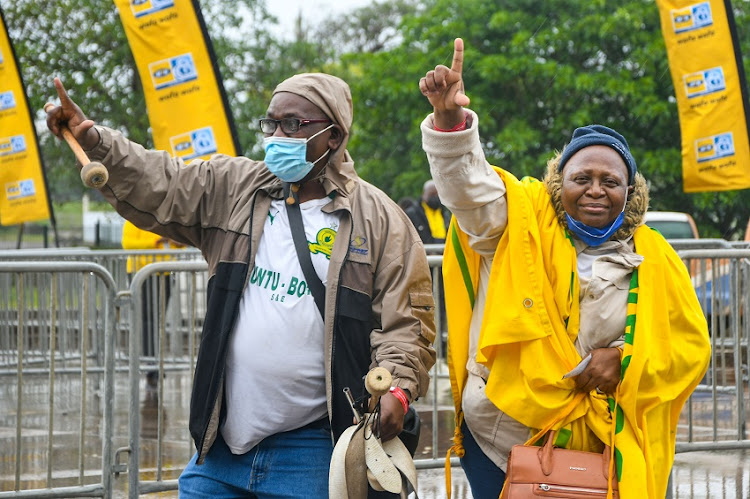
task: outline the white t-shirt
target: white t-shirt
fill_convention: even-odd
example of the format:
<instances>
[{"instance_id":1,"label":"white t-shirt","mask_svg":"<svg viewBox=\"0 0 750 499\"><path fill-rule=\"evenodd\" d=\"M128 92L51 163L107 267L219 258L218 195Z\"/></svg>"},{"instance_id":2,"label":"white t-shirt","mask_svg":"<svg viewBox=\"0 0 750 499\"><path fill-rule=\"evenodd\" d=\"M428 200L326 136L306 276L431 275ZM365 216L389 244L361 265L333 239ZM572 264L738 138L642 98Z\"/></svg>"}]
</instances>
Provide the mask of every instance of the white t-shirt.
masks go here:
<instances>
[{"instance_id":1,"label":"white t-shirt","mask_svg":"<svg viewBox=\"0 0 750 499\"><path fill-rule=\"evenodd\" d=\"M284 200L273 200L266 220L256 256L255 265L240 303L239 315L231 337L227 356L225 389L227 416L221 429L222 436L233 454L245 454L267 436L296 429L327 415L324 363L324 323L306 283L293 242ZM320 211L331 199L324 198L305 202L300 205L303 222L314 268L319 278L325 284L331 251L339 223L339 217Z\"/></svg>"}]
</instances>

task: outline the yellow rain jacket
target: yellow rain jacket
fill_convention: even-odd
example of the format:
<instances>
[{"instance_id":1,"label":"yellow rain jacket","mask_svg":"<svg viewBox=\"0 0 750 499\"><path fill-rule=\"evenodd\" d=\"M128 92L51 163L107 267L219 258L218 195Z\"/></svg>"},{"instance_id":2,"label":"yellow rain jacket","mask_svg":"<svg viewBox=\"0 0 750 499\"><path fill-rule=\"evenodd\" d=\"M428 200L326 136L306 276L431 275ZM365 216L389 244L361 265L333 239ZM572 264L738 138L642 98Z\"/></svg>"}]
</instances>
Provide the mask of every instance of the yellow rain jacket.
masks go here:
<instances>
[{"instance_id":1,"label":"yellow rain jacket","mask_svg":"<svg viewBox=\"0 0 750 499\"><path fill-rule=\"evenodd\" d=\"M552 428L569 427L572 433L568 448L593 451L613 441L620 498L664 498L674 454L676 427L683 404L706 371L711 356L707 324L683 262L660 234L643 225L634 232L635 251L645 258L631 281L622 363L623 377L616 395L616 418L611 417L607 398L594 392L586 395L562 421L557 421ZM508 225L498 244L491 273L477 356L491 370L486 389L487 396L502 411L533 430L547 428L572 403L575 393L574 380L561 378L582 359L573 346L579 329L579 284L576 251L565 229L560 225L544 184L532 178L520 181L507 171L495 168L507 187ZM479 256L472 251L454 218L451 224L443 262L449 333L448 355L457 424L456 447L460 447L461 396L467 377L470 321L479 272Z\"/></svg>"}]
</instances>

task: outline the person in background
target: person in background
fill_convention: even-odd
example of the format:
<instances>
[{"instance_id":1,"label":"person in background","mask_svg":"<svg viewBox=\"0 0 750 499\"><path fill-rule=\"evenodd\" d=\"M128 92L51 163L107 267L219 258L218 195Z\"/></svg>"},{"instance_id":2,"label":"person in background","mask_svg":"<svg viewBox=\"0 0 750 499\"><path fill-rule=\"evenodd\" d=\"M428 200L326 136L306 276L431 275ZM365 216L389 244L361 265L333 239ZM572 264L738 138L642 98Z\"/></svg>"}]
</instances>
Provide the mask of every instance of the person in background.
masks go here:
<instances>
[{"instance_id":1,"label":"person in background","mask_svg":"<svg viewBox=\"0 0 750 499\"><path fill-rule=\"evenodd\" d=\"M152 359L153 363L158 351L157 346L158 330L160 322L158 312L161 306L161 280L159 275L152 275L145 280L141 292L142 311L141 319L142 331L141 329L142 353L143 357ZM184 248L185 246L155 233L140 229L130 222L126 220L123 225L122 238L122 248L126 250L158 250ZM164 261L170 258L166 256L153 254L144 254L128 256L126 267L129 279L146 265L158 261ZM171 282L169 276L165 275L163 279L164 294L163 299L165 310L169 303L171 288ZM146 375L147 384L152 387L158 383L158 370L149 368Z\"/></svg>"},{"instance_id":2,"label":"person in background","mask_svg":"<svg viewBox=\"0 0 750 499\"><path fill-rule=\"evenodd\" d=\"M674 456L676 428L681 408L706 371L711 355L707 324L684 264L663 237L642 223L648 206L648 189L624 136L609 127L596 124L576 128L564 149L549 160L543 181L527 178L519 181L510 171L489 165L480 144L478 115L465 107L469 104L462 78L463 40L455 39L452 68L438 65L420 80L419 87L434 109L421 124L423 144L441 198L455 216L444 254L444 272L449 328L449 362L456 414L455 447L476 499L497 498L503 487L509 450L516 444L533 443L550 428L560 432L557 444L576 450L602 452L605 443L611 446L617 467L609 479L618 481L622 499L664 498Z\"/></svg>"},{"instance_id":3,"label":"person in background","mask_svg":"<svg viewBox=\"0 0 750 499\"><path fill-rule=\"evenodd\" d=\"M435 361L434 305L429 268L421 241L403 211L380 190L359 178L346 146L354 112L349 87L342 79L319 72L291 76L275 88L265 116L257 125L264 136L265 160L219 155L186 164L162 151L149 151L110 128L95 125L68 96L59 79L54 81L61 104L48 110L47 127L57 137L65 123L93 161L101 161L109 171L109 182L99 190L121 215L140 228L200 249L208 264L207 308L194 377L189 426L197 451L179 478L180 497L327 498L330 461L336 439L353 423L352 408L343 389L349 387L360 407L367 403L363 377L375 365L389 370L394 380L390 391L379 399L379 437L384 441L403 436L416 420L412 402L427 393L430 369ZM324 290L321 301L309 290L318 280ZM301 237L295 246L292 230Z\"/></svg>"},{"instance_id":4,"label":"person in background","mask_svg":"<svg viewBox=\"0 0 750 499\"><path fill-rule=\"evenodd\" d=\"M421 239L424 244L443 244L445 241L447 228L450 221L451 214L441 203L434 180L429 180L424 183L420 202L411 202L402 207L407 215L414 225Z\"/></svg>"}]
</instances>

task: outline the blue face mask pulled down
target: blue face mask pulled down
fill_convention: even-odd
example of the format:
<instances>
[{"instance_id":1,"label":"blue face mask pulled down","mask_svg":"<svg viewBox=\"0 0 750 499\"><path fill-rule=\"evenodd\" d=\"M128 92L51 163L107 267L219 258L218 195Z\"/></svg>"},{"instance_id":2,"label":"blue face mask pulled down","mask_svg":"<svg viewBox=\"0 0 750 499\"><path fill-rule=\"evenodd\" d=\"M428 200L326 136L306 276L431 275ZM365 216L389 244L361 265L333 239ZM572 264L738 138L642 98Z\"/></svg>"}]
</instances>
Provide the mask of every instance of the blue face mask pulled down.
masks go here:
<instances>
[{"instance_id":1,"label":"blue face mask pulled down","mask_svg":"<svg viewBox=\"0 0 750 499\"><path fill-rule=\"evenodd\" d=\"M592 227L572 218L566 211L565 215L569 230L575 234L578 238L588 245L595 247L601 245L606 241L619 229L623 222L624 218L624 213L625 205L623 209L617 217L610 223L606 226L601 228Z\"/></svg>"},{"instance_id":2,"label":"blue face mask pulled down","mask_svg":"<svg viewBox=\"0 0 750 499\"><path fill-rule=\"evenodd\" d=\"M314 162L307 161L307 142L332 127L331 125L308 138L277 137L273 136L264 138L265 157L264 161L270 172L284 182L297 182L305 178L313 168L330 150L330 148Z\"/></svg>"}]
</instances>

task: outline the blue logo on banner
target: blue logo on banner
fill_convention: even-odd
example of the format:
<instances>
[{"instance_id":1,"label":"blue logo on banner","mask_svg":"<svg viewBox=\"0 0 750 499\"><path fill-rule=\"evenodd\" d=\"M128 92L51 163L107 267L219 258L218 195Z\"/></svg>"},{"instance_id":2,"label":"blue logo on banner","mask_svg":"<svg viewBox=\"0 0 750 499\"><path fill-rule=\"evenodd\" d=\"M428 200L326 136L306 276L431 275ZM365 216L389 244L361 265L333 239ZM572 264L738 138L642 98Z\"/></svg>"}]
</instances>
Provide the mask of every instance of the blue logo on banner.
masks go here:
<instances>
[{"instance_id":1,"label":"blue logo on banner","mask_svg":"<svg viewBox=\"0 0 750 499\"><path fill-rule=\"evenodd\" d=\"M687 98L692 98L717 92L727 89L722 67L717 67L711 69L686 75L683 78Z\"/></svg>"},{"instance_id":2,"label":"blue logo on banner","mask_svg":"<svg viewBox=\"0 0 750 499\"><path fill-rule=\"evenodd\" d=\"M22 198L36 195L34 181L32 179L18 181L7 183L5 187L6 193L6 199L11 200Z\"/></svg>"},{"instance_id":3,"label":"blue logo on banner","mask_svg":"<svg viewBox=\"0 0 750 499\"><path fill-rule=\"evenodd\" d=\"M180 158L184 160L188 160L202 156L212 154L217 152L217 147L214 135L211 127L206 127L172 137L170 138L170 142L173 152L173 156Z\"/></svg>"},{"instance_id":4,"label":"blue logo on banner","mask_svg":"<svg viewBox=\"0 0 750 499\"><path fill-rule=\"evenodd\" d=\"M709 26L713 24L711 8L709 2L704 2L692 5L682 9L676 9L671 11L673 27L675 34L696 30Z\"/></svg>"},{"instance_id":5,"label":"blue logo on banner","mask_svg":"<svg viewBox=\"0 0 750 499\"><path fill-rule=\"evenodd\" d=\"M699 139L695 141L696 156L698 163L734 155L735 151L733 139L733 134L730 132Z\"/></svg>"},{"instance_id":6,"label":"blue logo on banner","mask_svg":"<svg viewBox=\"0 0 750 499\"><path fill-rule=\"evenodd\" d=\"M131 9L136 19L137 18L157 12L174 6L174 0L131 0L130 3Z\"/></svg>"},{"instance_id":7,"label":"blue logo on banner","mask_svg":"<svg viewBox=\"0 0 750 499\"><path fill-rule=\"evenodd\" d=\"M4 156L24 152L26 151L26 146L25 139L23 135L12 136L13 137L0 138L0 156Z\"/></svg>"},{"instance_id":8,"label":"blue logo on banner","mask_svg":"<svg viewBox=\"0 0 750 499\"><path fill-rule=\"evenodd\" d=\"M149 69L155 89L159 90L197 79L197 71L191 53L181 55L149 64Z\"/></svg>"},{"instance_id":9,"label":"blue logo on banner","mask_svg":"<svg viewBox=\"0 0 750 499\"><path fill-rule=\"evenodd\" d=\"M16 107L16 102L12 91L8 91L0 93L0 111L11 109Z\"/></svg>"}]
</instances>

